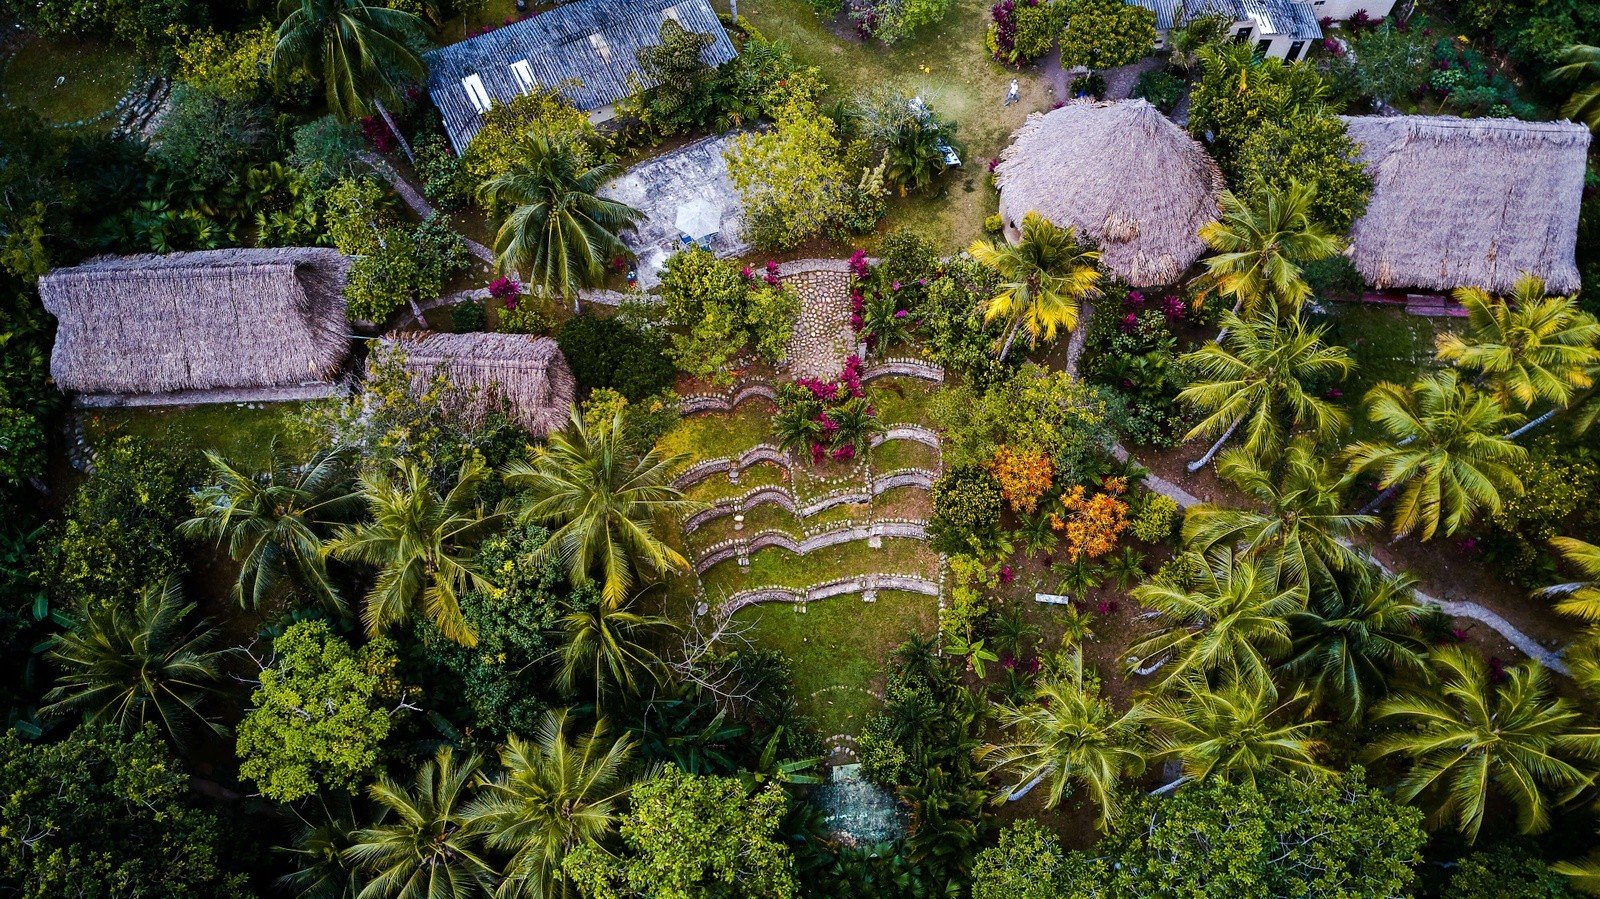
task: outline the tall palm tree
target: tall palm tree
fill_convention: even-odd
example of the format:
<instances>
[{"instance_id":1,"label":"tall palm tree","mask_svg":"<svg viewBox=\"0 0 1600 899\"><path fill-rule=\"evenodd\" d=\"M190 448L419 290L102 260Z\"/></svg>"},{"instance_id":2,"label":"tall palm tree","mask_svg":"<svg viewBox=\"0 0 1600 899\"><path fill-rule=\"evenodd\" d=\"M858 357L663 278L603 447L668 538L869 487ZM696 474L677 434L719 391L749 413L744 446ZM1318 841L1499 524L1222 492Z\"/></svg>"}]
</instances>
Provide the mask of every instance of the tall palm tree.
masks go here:
<instances>
[{"instance_id":1,"label":"tall palm tree","mask_svg":"<svg viewBox=\"0 0 1600 899\"><path fill-rule=\"evenodd\" d=\"M479 797L464 811L468 823L490 849L510 855L499 894L520 897L565 897L574 893L561 874L561 862L574 847L599 845L613 833L619 813L619 801L629 788L623 777L633 748L629 737L609 738L604 721L597 722L589 733L574 739L567 732L567 713L553 711L546 714L531 742L513 734L500 754L505 774L487 783Z\"/></svg>"},{"instance_id":2,"label":"tall palm tree","mask_svg":"<svg viewBox=\"0 0 1600 899\"><path fill-rule=\"evenodd\" d=\"M1327 769L1315 761L1321 744L1314 736L1321 722L1282 723L1299 696L1283 702L1271 680L1252 682L1229 680L1214 689L1199 678L1191 678L1177 693L1156 699L1145 716L1145 721L1154 731L1153 749L1156 757L1175 758L1181 762L1184 782L1218 777L1232 782L1255 783L1258 777L1271 775L1298 776L1327 773Z\"/></svg>"},{"instance_id":3,"label":"tall palm tree","mask_svg":"<svg viewBox=\"0 0 1600 899\"><path fill-rule=\"evenodd\" d=\"M657 535L668 516L686 514L704 506L682 498L681 492L671 486L669 473L681 460L662 456L653 449L640 454L628 439L622 412L592 428L575 409L567 429L552 434L532 463L515 462L504 471L507 484L525 492L520 518L557 526L537 555L542 558L557 554L568 569L570 581L577 587L591 582L593 569L600 568L603 599L614 608L625 599L635 580L635 571L651 575L687 569L686 559Z\"/></svg>"},{"instance_id":4,"label":"tall palm tree","mask_svg":"<svg viewBox=\"0 0 1600 899\"><path fill-rule=\"evenodd\" d=\"M376 566L380 571L375 585L367 596L362 616L369 634L376 635L423 612L447 638L472 647L478 639L462 615L457 598L467 588L493 589L477 570L471 547L487 525L499 517L476 503L477 490L489 472L481 456L474 453L465 461L454 486L441 497L418 466L410 460L395 461L398 479L376 474L361 477L361 494L372 516L370 521L341 528L323 551L343 560Z\"/></svg>"},{"instance_id":5,"label":"tall palm tree","mask_svg":"<svg viewBox=\"0 0 1600 899\"><path fill-rule=\"evenodd\" d=\"M1055 340L1058 329L1073 330L1077 325L1081 303L1099 295L1100 272L1098 265L1100 254L1078 242L1074 228L1060 228L1033 211L1025 215L1017 245L997 244L978 239L967 250L974 260L1000 274L1000 290L983 305L985 322L1004 319L1011 323L1006 338L998 358L1004 361L1020 328L1027 329L1032 347L1040 340Z\"/></svg>"},{"instance_id":6,"label":"tall palm tree","mask_svg":"<svg viewBox=\"0 0 1600 899\"><path fill-rule=\"evenodd\" d=\"M1516 811L1518 826L1523 833L1539 833L1549 828L1553 808L1577 796L1600 776L1600 729L1584 723L1583 715L1567 699L1554 695L1547 670L1533 661L1512 667L1499 685L1491 684L1490 671L1480 655L1455 645L1436 651L1432 656L1438 687L1396 695L1375 706L1373 721L1391 724L1394 729L1373 743L1365 755L1373 761L1399 756L1409 763L1397 786L1399 799L1411 801L1426 793L1435 799L1435 821L1452 823L1472 842L1477 838L1493 792L1509 800Z\"/></svg>"},{"instance_id":7,"label":"tall palm tree","mask_svg":"<svg viewBox=\"0 0 1600 899\"><path fill-rule=\"evenodd\" d=\"M1593 624L1600 624L1600 546L1569 537L1555 537L1550 543L1560 551L1564 559L1580 572L1581 580L1552 585L1534 592L1536 596L1557 600L1555 607L1558 612L1583 619Z\"/></svg>"},{"instance_id":8,"label":"tall palm tree","mask_svg":"<svg viewBox=\"0 0 1600 899\"><path fill-rule=\"evenodd\" d=\"M1480 288L1458 288L1453 295L1469 311L1468 327L1464 333L1444 332L1437 338L1437 357L1488 381L1501 405L1529 409L1541 401L1565 408L1576 392L1593 386L1592 370L1600 363L1600 322L1579 308L1574 297L1545 297L1545 282L1540 278L1525 274L1518 279L1509 297L1494 297Z\"/></svg>"},{"instance_id":9,"label":"tall palm tree","mask_svg":"<svg viewBox=\"0 0 1600 899\"><path fill-rule=\"evenodd\" d=\"M1158 684L1164 686L1194 676L1216 673L1247 682L1270 681L1270 663L1291 649L1287 616L1303 607L1304 599L1297 587L1279 587L1275 573L1252 560L1218 552L1192 589L1155 580L1135 588L1131 595L1140 604L1163 615L1164 625L1131 647L1128 654L1143 663L1169 656Z\"/></svg>"},{"instance_id":10,"label":"tall palm tree","mask_svg":"<svg viewBox=\"0 0 1600 899\"><path fill-rule=\"evenodd\" d=\"M1214 254L1205 259L1204 286L1234 300L1234 309L1248 318L1275 305L1291 315L1311 296L1311 289L1304 279L1301 265L1327 258L1341 250L1341 240L1312 218L1311 209L1316 197L1316 184L1293 182L1282 191L1257 183L1243 199L1229 190L1221 194L1219 219L1201 227L1199 234Z\"/></svg>"},{"instance_id":11,"label":"tall palm tree","mask_svg":"<svg viewBox=\"0 0 1600 899\"><path fill-rule=\"evenodd\" d=\"M1183 537L1190 548L1205 555L1215 547L1240 547L1246 555L1258 557L1275 570L1282 582L1306 589L1330 582L1334 573L1360 566L1360 558L1348 541L1362 529L1379 523L1376 517L1344 513L1339 480L1330 473L1330 464L1306 441L1294 441L1285 453L1276 476L1246 453L1234 451L1222 456L1217 473L1240 488L1257 508L1235 509L1207 503L1190 508L1183 519Z\"/></svg>"},{"instance_id":12,"label":"tall palm tree","mask_svg":"<svg viewBox=\"0 0 1600 899\"><path fill-rule=\"evenodd\" d=\"M501 271L530 272L528 282L544 297L576 300L579 289L603 283L606 263L612 258L631 254L617 233L641 219L642 214L627 205L597 196L602 184L622 171L612 164L588 165L570 141L537 131L527 137L525 156L517 165L482 184L479 197L490 207L512 207L496 234L497 265Z\"/></svg>"},{"instance_id":13,"label":"tall palm tree","mask_svg":"<svg viewBox=\"0 0 1600 899\"><path fill-rule=\"evenodd\" d=\"M369 875L369 880L357 899L466 899L488 895L494 880L494 868L474 851L466 812L469 790L479 782L482 759L474 753L463 756L446 746L432 759L420 764L410 785L397 784L385 772L367 792L388 814L388 819L356 832L343 856Z\"/></svg>"},{"instance_id":14,"label":"tall palm tree","mask_svg":"<svg viewBox=\"0 0 1600 899\"><path fill-rule=\"evenodd\" d=\"M1189 465L1191 472L1205 466L1239 427L1245 427L1245 451L1259 460L1272 460L1286 440L1286 432L1303 427L1320 438L1335 434L1347 424L1343 411L1307 389L1307 382L1343 378L1355 367L1345 347L1323 344L1324 329L1309 329L1295 316L1280 321L1268 312L1246 320L1227 312L1223 317L1226 335L1222 343L1209 343L1182 358L1194 371L1195 380L1178 397L1209 414L1186 435L1185 439L1221 434L1204 456Z\"/></svg>"},{"instance_id":15,"label":"tall palm tree","mask_svg":"<svg viewBox=\"0 0 1600 899\"><path fill-rule=\"evenodd\" d=\"M302 587L331 611L343 615L346 611L345 601L329 577L321 545L331 526L347 519L359 506L359 497L353 490L345 453L339 450L320 451L304 466L289 465L273 448L267 467L257 470L232 463L212 451L205 454L212 471L211 482L194 492L195 517L179 526L183 534L192 538L227 541L229 556L240 565L240 574L231 591L234 599L253 609L292 581Z\"/></svg>"},{"instance_id":16,"label":"tall palm tree","mask_svg":"<svg viewBox=\"0 0 1600 899\"><path fill-rule=\"evenodd\" d=\"M1582 122L1592 130L1600 134L1600 46L1579 44L1566 47L1557 59L1564 64L1550 74L1555 77L1578 81L1579 85L1561 109L1561 116Z\"/></svg>"},{"instance_id":17,"label":"tall palm tree","mask_svg":"<svg viewBox=\"0 0 1600 899\"><path fill-rule=\"evenodd\" d=\"M184 601L180 584L175 578L164 585L146 587L132 605L105 604L90 613L81 624L58 635L47 656L61 670L56 686L47 694L42 716L81 712L90 720L110 723L128 731L149 722L157 723L181 746L194 728L225 735L226 728L201 710L205 700L222 692L223 664L237 649L213 649L221 633L208 622L188 623L196 605Z\"/></svg>"},{"instance_id":18,"label":"tall palm tree","mask_svg":"<svg viewBox=\"0 0 1600 899\"><path fill-rule=\"evenodd\" d=\"M284 18L278 29L270 63L274 77L284 81L292 73L303 73L324 83L327 107L341 121L350 122L375 109L385 120L410 159L411 151L384 104L400 104L406 82L423 80L427 68L412 47L408 36L422 32L422 21L411 13L381 5L369 5L363 0L280 0L279 11Z\"/></svg>"},{"instance_id":19,"label":"tall palm tree","mask_svg":"<svg viewBox=\"0 0 1600 899\"><path fill-rule=\"evenodd\" d=\"M1398 672L1425 673L1427 647L1417 626L1427 611L1414 600L1415 581L1404 575L1383 575L1368 564L1342 574L1312 594L1306 608L1288 615L1294 646L1280 666L1308 691L1314 708L1334 712L1350 725L1358 723L1372 702L1387 694L1390 682Z\"/></svg>"},{"instance_id":20,"label":"tall palm tree","mask_svg":"<svg viewBox=\"0 0 1600 899\"><path fill-rule=\"evenodd\" d=\"M1004 705L999 712L1000 725L1009 733L1007 743L986 745L979 753L980 760L988 760L991 771L1006 775L1009 785L1003 789L998 801L1031 788L1032 783L1049 781L1046 808L1056 808L1074 784L1081 785L1100 809L1099 826L1104 830L1117 814L1117 789L1124 775L1138 775L1144 771L1145 759L1139 745L1138 726L1145 709L1139 702L1120 715L1100 693L1097 680L1085 677L1080 649L1072 649L1064 676L1044 679L1035 687L1033 702L1023 706Z\"/></svg>"},{"instance_id":21,"label":"tall palm tree","mask_svg":"<svg viewBox=\"0 0 1600 899\"><path fill-rule=\"evenodd\" d=\"M1461 382L1452 370L1427 376L1408 389L1386 381L1373 387L1364 399L1370 418L1382 428L1389 440L1381 442L1359 441L1345 451L1352 475L1376 468L1382 493L1360 511L1364 514L1374 512L1398 494L1392 530L1397 538L1420 529L1422 540L1430 539L1442 527L1447 536L1471 521L1481 509L1494 514L1502 507L1502 492L1521 493L1523 487L1514 469L1527 455L1505 432L1519 417L1503 409L1490 397Z\"/></svg>"},{"instance_id":22,"label":"tall palm tree","mask_svg":"<svg viewBox=\"0 0 1600 899\"><path fill-rule=\"evenodd\" d=\"M276 850L287 857L290 870L278 878L278 885L297 899L356 899L363 882L359 870L343 856L359 829L351 796L338 790L321 797L320 808L312 820L301 819L303 827L296 833L292 845Z\"/></svg>"},{"instance_id":23,"label":"tall palm tree","mask_svg":"<svg viewBox=\"0 0 1600 899\"><path fill-rule=\"evenodd\" d=\"M649 640L670 626L664 618L644 616L603 602L592 608L576 610L565 616L562 622L564 641L560 650L561 664L558 684L563 691L573 692L584 673L593 678L597 703L610 688L632 695L638 694L645 679L655 680L662 666L660 657L649 648Z\"/></svg>"}]
</instances>

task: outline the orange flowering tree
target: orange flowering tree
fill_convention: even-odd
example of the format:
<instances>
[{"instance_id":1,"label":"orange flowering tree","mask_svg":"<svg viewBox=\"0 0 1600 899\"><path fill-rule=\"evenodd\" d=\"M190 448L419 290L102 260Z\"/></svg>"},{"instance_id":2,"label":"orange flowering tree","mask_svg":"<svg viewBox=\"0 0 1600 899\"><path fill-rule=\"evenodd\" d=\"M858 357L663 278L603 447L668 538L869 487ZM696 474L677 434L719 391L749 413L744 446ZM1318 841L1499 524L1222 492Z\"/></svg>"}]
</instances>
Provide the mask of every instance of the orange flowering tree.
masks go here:
<instances>
[{"instance_id":1,"label":"orange flowering tree","mask_svg":"<svg viewBox=\"0 0 1600 899\"><path fill-rule=\"evenodd\" d=\"M1127 485L1125 478L1108 478L1102 484L1102 490L1090 496L1082 485L1075 486L1062 497L1063 512L1052 517L1051 526L1062 535L1068 557L1072 562L1084 558L1099 558L1116 548L1118 538L1128 526L1128 504L1120 498Z\"/></svg>"},{"instance_id":2,"label":"orange flowering tree","mask_svg":"<svg viewBox=\"0 0 1600 899\"><path fill-rule=\"evenodd\" d=\"M1034 511L1039 500L1051 486L1056 470L1051 459L1044 451L1036 449L1015 449L1008 445L1001 445L996 450L988 469L999 484L1004 498L1013 511L1026 514Z\"/></svg>"}]
</instances>

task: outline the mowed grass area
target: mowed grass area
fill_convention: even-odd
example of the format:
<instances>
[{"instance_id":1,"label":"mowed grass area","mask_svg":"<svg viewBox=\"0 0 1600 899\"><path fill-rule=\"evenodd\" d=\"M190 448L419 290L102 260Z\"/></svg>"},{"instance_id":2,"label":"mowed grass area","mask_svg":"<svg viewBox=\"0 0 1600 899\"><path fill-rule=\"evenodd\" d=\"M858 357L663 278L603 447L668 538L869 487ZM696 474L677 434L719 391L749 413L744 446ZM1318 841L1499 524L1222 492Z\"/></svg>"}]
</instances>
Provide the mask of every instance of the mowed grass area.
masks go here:
<instances>
[{"instance_id":1,"label":"mowed grass area","mask_svg":"<svg viewBox=\"0 0 1600 899\"><path fill-rule=\"evenodd\" d=\"M785 42L798 60L817 67L831 87L831 99L847 99L863 91L890 90L909 96L921 96L941 117L958 122L958 137L965 148L963 168L945 175L927 192L893 200L879 233L901 226L923 232L947 251L959 250L981 234L983 219L996 211L997 195L989 183L987 164L1004 147L1029 112L1048 109L1056 100L1049 87L1029 70L1015 72L992 60L984 44L992 0L953 0L945 20L892 47L855 38L849 26L820 19L806 0L741 0L738 11L766 38ZM1021 101L1008 107L1002 104L1012 77L1020 81ZM714 0L720 12L729 9L726 0Z\"/></svg>"},{"instance_id":2,"label":"mowed grass area","mask_svg":"<svg viewBox=\"0 0 1600 899\"><path fill-rule=\"evenodd\" d=\"M7 105L30 108L49 123L62 124L86 120L113 108L134 82L137 67L132 53L126 49L95 39L53 36L48 39L26 38L19 40L13 50L0 60L0 97ZM113 123L108 119L94 127L109 129Z\"/></svg>"},{"instance_id":3,"label":"mowed grass area","mask_svg":"<svg viewBox=\"0 0 1600 899\"><path fill-rule=\"evenodd\" d=\"M858 734L868 716L879 709L891 653L914 634L931 635L937 630L937 606L930 597L885 590L869 605L853 594L808 604L804 613L797 612L792 605L779 603L755 606L741 611L735 618L752 623L748 636L757 646L779 650L790 660L794 674L794 694L801 710L814 719L823 737L844 733Z\"/></svg>"},{"instance_id":4,"label":"mowed grass area","mask_svg":"<svg viewBox=\"0 0 1600 899\"><path fill-rule=\"evenodd\" d=\"M266 464L274 443L280 456L297 458L314 451L320 444L320 433L308 423L310 403L277 403L244 405L222 404L183 407L95 410L81 411L84 434L92 446L122 436L130 436L161 454L174 457L195 456L209 449L232 461L256 465Z\"/></svg>"},{"instance_id":5,"label":"mowed grass area","mask_svg":"<svg viewBox=\"0 0 1600 899\"><path fill-rule=\"evenodd\" d=\"M1408 385L1424 373L1441 367L1434 360L1435 340L1438 334L1460 326L1461 319L1437 318L1409 315L1400 308L1352 303L1335 303L1327 340L1347 347L1356 367L1355 372L1337 388L1343 393L1340 402L1349 413L1355 439L1367 439L1383 436L1365 415L1361 400L1373 386L1384 381Z\"/></svg>"}]
</instances>

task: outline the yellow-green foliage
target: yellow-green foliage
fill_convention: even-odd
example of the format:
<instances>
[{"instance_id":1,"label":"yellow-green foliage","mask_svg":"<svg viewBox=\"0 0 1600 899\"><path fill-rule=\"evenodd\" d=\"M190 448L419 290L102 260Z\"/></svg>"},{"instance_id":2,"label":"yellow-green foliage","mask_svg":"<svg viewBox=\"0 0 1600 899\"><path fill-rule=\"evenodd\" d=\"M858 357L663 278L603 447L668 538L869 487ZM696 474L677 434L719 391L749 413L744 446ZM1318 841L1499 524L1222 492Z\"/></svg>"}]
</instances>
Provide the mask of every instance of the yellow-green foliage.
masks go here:
<instances>
[{"instance_id":1,"label":"yellow-green foliage","mask_svg":"<svg viewBox=\"0 0 1600 899\"><path fill-rule=\"evenodd\" d=\"M758 246L789 249L823 232L835 216L845 195L846 173L841 161L841 145L833 122L810 103L795 101L784 106L776 115L776 127L768 132L740 134L726 155L731 179L740 193L746 217L748 234Z\"/></svg>"},{"instance_id":2,"label":"yellow-green foliage","mask_svg":"<svg viewBox=\"0 0 1600 899\"><path fill-rule=\"evenodd\" d=\"M1083 66L1093 69L1104 69L1130 64L1152 52L1156 35L1154 12L1123 0L1073 0L1068 6L1066 24L1061 36L1061 57L1063 67Z\"/></svg>"},{"instance_id":3,"label":"yellow-green foliage","mask_svg":"<svg viewBox=\"0 0 1600 899\"><path fill-rule=\"evenodd\" d=\"M506 104L495 101L484 117L483 127L473 138L464 155L463 162L466 171L479 183L510 169L526 158L525 138L532 132L542 131L552 137L568 137L578 146L586 149L598 139L597 132L584 113L571 106L555 91L535 90ZM583 162L594 162L591 157Z\"/></svg>"},{"instance_id":4,"label":"yellow-green foliage","mask_svg":"<svg viewBox=\"0 0 1600 899\"><path fill-rule=\"evenodd\" d=\"M268 67L276 40L274 30L264 22L257 28L226 34L207 29L183 33L175 51L178 61L177 79L190 86L229 100L243 100L255 97L265 85L268 77Z\"/></svg>"}]
</instances>

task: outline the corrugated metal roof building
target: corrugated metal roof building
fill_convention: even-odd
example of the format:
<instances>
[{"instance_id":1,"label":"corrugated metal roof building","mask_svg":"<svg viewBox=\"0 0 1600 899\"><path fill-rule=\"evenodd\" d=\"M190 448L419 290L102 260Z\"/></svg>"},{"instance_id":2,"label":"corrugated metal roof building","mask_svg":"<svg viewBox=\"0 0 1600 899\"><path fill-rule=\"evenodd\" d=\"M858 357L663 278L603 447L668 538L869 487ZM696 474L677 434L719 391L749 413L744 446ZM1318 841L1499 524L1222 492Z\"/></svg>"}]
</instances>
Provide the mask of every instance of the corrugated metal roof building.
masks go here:
<instances>
[{"instance_id":1,"label":"corrugated metal roof building","mask_svg":"<svg viewBox=\"0 0 1600 899\"><path fill-rule=\"evenodd\" d=\"M655 86L638 65L637 51L659 43L660 28L670 18L687 30L713 36L701 56L708 65L717 66L735 57L737 51L707 0L577 0L555 9L426 54L429 70L428 93L442 116L449 139L458 153L463 152L482 124L482 115L495 100L504 103L537 89L559 91L576 107L599 121L610 117L611 104L632 94L636 84L646 89Z\"/></svg>"},{"instance_id":2,"label":"corrugated metal roof building","mask_svg":"<svg viewBox=\"0 0 1600 899\"><path fill-rule=\"evenodd\" d=\"M1320 39L1323 35L1312 0L1129 0L1155 13L1157 31L1163 38L1186 19L1207 14L1218 14L1231 18L1235 23L1235 40L1255 40L1260 54L1295 61L1303 56L1310 41Z\"/></svg>"}]
</instances>

